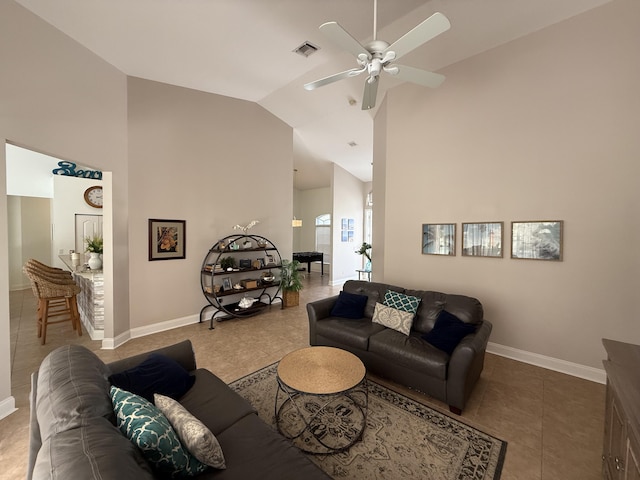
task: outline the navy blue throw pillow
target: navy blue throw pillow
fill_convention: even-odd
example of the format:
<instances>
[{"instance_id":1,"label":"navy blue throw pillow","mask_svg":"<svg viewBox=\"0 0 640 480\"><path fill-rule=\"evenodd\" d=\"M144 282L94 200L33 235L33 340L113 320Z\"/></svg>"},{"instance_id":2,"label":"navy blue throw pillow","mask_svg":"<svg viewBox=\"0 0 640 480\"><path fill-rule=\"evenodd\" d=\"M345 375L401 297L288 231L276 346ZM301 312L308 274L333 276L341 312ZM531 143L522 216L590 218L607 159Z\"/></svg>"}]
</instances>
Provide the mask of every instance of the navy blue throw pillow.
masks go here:
<instances>
[{"instance_id":1,"label":"navy blue throw pillow","mask_svg":"<svg viewBox=\"0 0 640 480\"><path fill-rule=\"evenodd\" d=\"M137 366L125 371L111 375L108 379L114 386L143 397L153 403L154 392L177 400L185 394L194 384L195 378L176 361L162 354L154 353Z\"/></svg>"},{"instance_id":2,"label":"navy blue throw pillow","mask_svg":"<svg viewBox=\"0 0 640 480\"><path fill-rule=\"evenodd\" d=\"M331 316L352 319L359 319L364 317L364 312L368 298L366 295L360 295L347 292L341 291L338 298L331 311Z\"/></svg>"},{"instance_id":3,"label":"navy blue throw pillow","mask_svg":"<svg viewBox=\"0 0 640 480\"><path fill-rule=\"evenodd\" d=\"M469 334L474 333L476 329L475 325L465 323L449 312L442 310L439 315L432 330L421 337L437 348L451 355L457 346L464 337Z\"/></svg>"}]
</instances>

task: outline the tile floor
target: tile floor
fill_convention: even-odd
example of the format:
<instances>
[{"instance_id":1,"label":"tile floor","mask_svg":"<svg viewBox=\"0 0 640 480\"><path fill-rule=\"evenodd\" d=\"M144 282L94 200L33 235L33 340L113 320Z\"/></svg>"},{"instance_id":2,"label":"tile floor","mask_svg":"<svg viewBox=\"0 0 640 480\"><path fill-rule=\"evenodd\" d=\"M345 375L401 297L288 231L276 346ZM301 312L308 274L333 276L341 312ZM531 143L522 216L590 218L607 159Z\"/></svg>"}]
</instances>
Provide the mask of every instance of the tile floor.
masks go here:
<instances>
[{"instance_id":1,"label":"tile floor","mask_svg":"<svg viewBox=\"0 0 640 480\"><path fill-rule=\"evenodd\" d=\"M47 353L59 346L68 343L83 344L107 362L190 338L193 342L199 367L209 368L225 381L229 382L276 361L290 351L308 345L308 328L305 303L337 293L341 288L327 285L328 277L314 273L306 278L300 306L282 310L276 306L264 314L247 319L215 323L215 330L209 331L208 323L196 324L132 340L115 350L101 350L101 341L92 341L86 332L79 338L66 323L50 326L46 344L42 346L36 336L35 319L35 302L30 289L10 294L11 328L12 392L16 400L18 411L0 421L0 479L21 479L25 477L28 447L29 393L29 377ZM588 480L601 478L600 474L605 392L605 386L497 356L488 354L482 376L463 415L461 420L509 442L502 480ZM378 379L377 380L435 408L447 409L445 405L424 395Z\"/></svg>"}]
</instances>

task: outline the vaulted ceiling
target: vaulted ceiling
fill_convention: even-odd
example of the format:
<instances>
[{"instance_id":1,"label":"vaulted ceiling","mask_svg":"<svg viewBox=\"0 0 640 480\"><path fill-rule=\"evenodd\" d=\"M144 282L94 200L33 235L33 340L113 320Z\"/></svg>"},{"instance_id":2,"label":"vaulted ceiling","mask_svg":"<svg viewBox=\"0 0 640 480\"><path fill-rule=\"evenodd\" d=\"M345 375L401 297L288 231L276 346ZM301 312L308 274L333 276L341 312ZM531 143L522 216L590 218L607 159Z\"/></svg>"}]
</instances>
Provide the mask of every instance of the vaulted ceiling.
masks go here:
<instances>
[{"instance_id":1,"label":"vaulted ceiling","mask_svg":"<svg viewBox=\"0 0 640 480\"><path fill-rule=\"evenodd\" d=\"M370 181L372 173L373 118L376 110L360 110L364 76L349 79L311 91L303 90L303 84L357 66L354 58L329 42L317 28L324 22L337 21L361 43L372 40L374 0L15 0L128 75L256 102L294 128L294 162L296 187L302 189L328 186L332 161L364 181ZM404 57L403 64L434 71L576 15L611 0L378 0L378 37L391 43L436 11L444 13L451 21L451 29ZM401 83L388 76L383 76L378 91L378 106L387 90ZM307 41L321 48L308 57L293 53L294 49Z\"/></svg>"}]
</instances>

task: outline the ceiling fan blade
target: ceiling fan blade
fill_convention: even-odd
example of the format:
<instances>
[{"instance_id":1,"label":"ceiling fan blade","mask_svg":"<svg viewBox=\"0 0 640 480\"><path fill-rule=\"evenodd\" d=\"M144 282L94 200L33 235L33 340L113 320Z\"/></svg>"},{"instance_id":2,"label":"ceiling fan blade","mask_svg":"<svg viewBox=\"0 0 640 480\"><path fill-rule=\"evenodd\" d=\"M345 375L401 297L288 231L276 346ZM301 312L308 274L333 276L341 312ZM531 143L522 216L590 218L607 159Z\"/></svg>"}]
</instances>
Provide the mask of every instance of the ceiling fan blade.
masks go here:
<instances>
[{"instance_id":1,"label":"ceiling fan blade","mask_svg":"<svg viewBox=\"0 0 640 480\"><path fill-rule=\"evenodd\" d=\"M395 60L410 52L438 35L448 30L451 26L449 21L446 16L441 13L436 12L413 29L405 34L395 42L385 49L384 53L391 51L395 52Z\"/></svg>"},{"instance_id":2,"label":"ceiling fan blade","mask_svg":"<svg viewBox=\"0 0 640 480\"><path fill-rule=\"evenodd\" d=\"M365 83L365 86L362 103L362 110L368 110L375 107L379 80L379 77L369 77ZM369 80L374 79L371 81Z\"/></svg>"},{"instance_id":3,"label":"ceiling fan blade","mask_svg":"<svg viewBox=\"0 0 640 480\"><path fill-rule=\"evenodd\" d=\"M320 87L330 84L345 78L356 76L363 72L365 69L354 68L349 70L334 74L312 82L308 83L304 85L304 89L309 90L313 90Z\"/></svg>"},{"instance_id":4,"label":"ceiling fan blade","mask_svg":"<svg viewBox=\"0 0 640 480\"><path fill-rule=\"evenodd\" d=\"M326 36L338 46L351 53L357 58L361 55L365 55L367 59L371 59L371 54L337 22L328 22L323 24L319 28L322 33Z\"/></svg>"},{"instance_id":5,"label":"ceiling fan blade","mask_svg":"<svg viewBox=\"0 0 640 480\"><path fill-rule=\"evenodd\" d=\"M446 77L440 74L402 65L394 65L398 70L396 74L391 73L399 79L428 87L435 88L442 84Z\"/></svg>"}]
</instances>

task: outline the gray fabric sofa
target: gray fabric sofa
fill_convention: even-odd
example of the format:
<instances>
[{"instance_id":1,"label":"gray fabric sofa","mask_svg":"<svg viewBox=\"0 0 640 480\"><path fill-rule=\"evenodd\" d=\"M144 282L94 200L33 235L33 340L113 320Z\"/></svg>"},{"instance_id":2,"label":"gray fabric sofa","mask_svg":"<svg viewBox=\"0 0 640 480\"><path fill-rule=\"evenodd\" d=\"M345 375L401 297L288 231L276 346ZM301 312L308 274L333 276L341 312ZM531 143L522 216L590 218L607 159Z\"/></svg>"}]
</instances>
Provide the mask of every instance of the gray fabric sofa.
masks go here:
<instances>
[{"instance_id":1,"label":"gray fabric sofa","mask_svg":"<svg viewBox=\"0 0 640 480\"><path fill-rule=\"evenodd\" d=\"M333 346L352 352L360 358L370 372L423 392L448 404L452 413L461 414L483 368L486 348L493 325L483 318L483 306L477 299L461 295L446 294L432 291L412 290L382 283L350 280L344 284L343 291L368 296L363 319L351 319L330 316L339 296L333 296L307 304L311 345ZM382 303L387 289L422 298L408 336L395 330L371 321L376 302ZM442 309L447 311L466 323L476 325L475 332L463 338L451 355L435 347L421 337L432 329Z\"/></svg>"},{"instance_id":2,"label":"gray fabric sofa","mask_svg":"<svg viewBox=\"0 0 640 480\"><path fill-rule=\"evenodd\" d=\"M109 375L124 371L141 363L152 351L106 365L92 352L82 346L68 345L57 349L47 356L32 377L29 461L27 479L94 479L141 480L157 478L137 448L115 427L115 417L109 395ZM234 479L330 479L297 449L265 423L259 419L253 407L208 370L196 368L195 357L190 340L178 344L153 351L174 359L195 377L195 383L179 401L188 410L208 427L217 438L224 454L227 468L223 470L210 469L196 478L221 480Z\"/></svg>"}]
</instances>

